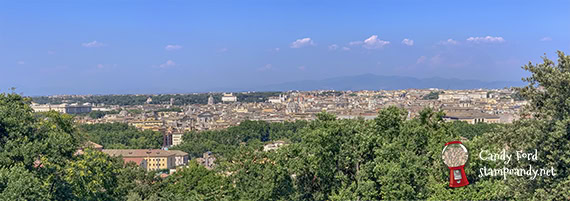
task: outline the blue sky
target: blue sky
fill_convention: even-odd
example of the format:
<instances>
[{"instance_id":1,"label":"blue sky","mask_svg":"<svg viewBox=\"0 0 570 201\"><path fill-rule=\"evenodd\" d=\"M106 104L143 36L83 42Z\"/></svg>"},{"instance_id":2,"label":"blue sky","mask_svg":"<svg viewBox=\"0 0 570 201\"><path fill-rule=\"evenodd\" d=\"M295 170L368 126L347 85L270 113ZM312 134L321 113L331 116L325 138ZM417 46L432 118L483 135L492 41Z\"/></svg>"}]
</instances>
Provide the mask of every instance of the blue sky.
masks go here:
<instances>
[{"instance_id":1,"label":"blue sky","mask_svg":"<svg viewBox=\"0 0 570 201\"><path fill-rule=\"evenodd\" d=\"M276 83L370 73L381 75L399 75L423 78L430 77L509 81L518 80L527 74L519 67L531 61L536 62L545 54L554 59L556 49L570 53L570 1L315 1L287 1L275 0L253 1L175 1L113 0L51 1L3 0L0 7L0 92L14 87L25 95L191 92L222 88L262 86Z\"/></svg>"}]
</instances>

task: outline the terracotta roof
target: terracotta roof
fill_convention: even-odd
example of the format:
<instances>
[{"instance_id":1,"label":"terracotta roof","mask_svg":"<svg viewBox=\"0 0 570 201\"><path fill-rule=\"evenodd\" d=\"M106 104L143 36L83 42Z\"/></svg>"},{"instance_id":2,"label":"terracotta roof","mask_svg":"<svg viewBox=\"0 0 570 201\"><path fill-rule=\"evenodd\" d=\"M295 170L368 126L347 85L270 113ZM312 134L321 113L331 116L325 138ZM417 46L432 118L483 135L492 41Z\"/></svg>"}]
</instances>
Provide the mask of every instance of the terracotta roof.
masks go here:
<instances>
[{"instance_id":1,"label":"terracotta roof","mask_svg":"<svg viewBox=\"0 0 570 201\"><path fill-rule=\"evenodd\" d=\"M177 156L187 156L188 154L188 153L178 150L169 150L169 152L173 153Z\"/></svg>"},{"instance_id":2,"label":"terracotta roof","mask_svg":"<svg viewBox=\"0 0 570 201\"><path fill-rule=\"evenodd\" d=\"M129 162L133 162L137 164L137 165L141 165L141 163L146 159L140 158L125 158L124 161L125 164Z\"/></svg>"},{"instance_id":3,"label":"terracotta roof","mask_svg":"<svg viewBox=\"0 0 570 201\"><path fill-rule=\"evenodd\" d=\"M480 112L454 112L447 114L444 116L449 118L466 119L479 118L496 119L500 118L498 116Z\"/></svg>"},{"instance_id":4,"label":"terracotta roof","mask_svg":"<svg viewBox=\"0 0 570 201\"><path fill-rule=\"evenodd\" d=\"M101 151L112 156L121 156L125 158L128 157L164 157L173 156L176 154L169 151L164 150L160 149L104 149Z\"/></svg>"},{"instance_id":5,"label":"terracotta roof","mask_svg":"<svg viewBox=\"0 0 570 201\"><path fill-rule=\"evenodd\" d=\"M103 147L103 146L93 142L89 141L85 142L85 147L89 147L95 149L102 149Z\"/></svg>"}]
</instances>

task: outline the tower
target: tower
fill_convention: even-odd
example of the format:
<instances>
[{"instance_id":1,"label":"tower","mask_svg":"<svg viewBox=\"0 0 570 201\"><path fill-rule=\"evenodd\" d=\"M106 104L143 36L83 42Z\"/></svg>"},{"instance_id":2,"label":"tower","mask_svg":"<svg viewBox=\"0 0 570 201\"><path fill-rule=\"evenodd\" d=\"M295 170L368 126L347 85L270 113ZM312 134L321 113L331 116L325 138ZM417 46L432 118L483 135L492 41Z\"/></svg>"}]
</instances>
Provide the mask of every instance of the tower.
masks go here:
<instances>
[{"instance_id":1,"label":"tower","mask_svg":"<svg viewBox=\"0 0 570 201\"><path fill-rule=\"evenodd\" d=\"M213 105L214 103L214 99L211 94L208 99L208 105Z\"/></svg>"}]
</instances>

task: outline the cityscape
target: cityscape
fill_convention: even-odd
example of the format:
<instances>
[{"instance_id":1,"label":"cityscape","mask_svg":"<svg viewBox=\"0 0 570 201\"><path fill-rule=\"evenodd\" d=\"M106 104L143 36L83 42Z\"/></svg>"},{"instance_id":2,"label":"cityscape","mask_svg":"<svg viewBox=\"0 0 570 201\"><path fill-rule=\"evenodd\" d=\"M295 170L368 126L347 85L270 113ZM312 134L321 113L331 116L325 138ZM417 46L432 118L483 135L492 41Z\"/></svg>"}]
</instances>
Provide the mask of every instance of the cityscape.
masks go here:
<instances>
[{"instance_id":1,"label":"cityscape","mask_svg":"<svg viewBox=\"0 0 570 201\"><path fill-rule=\"evenodd\" d=\"M189 95L174 95L167 101L159 101L155 99L163 95L129 95L147 99L143 104L125 105L95 104L84 102L92 97L92 95L41 97L41 101L47 101L47 105L32 102L31 107L35 112L44 112L55 111L67 114L78 115L73 119L80 124L124 123L141 130L149 130L160 132L163 137L162 150L103 149L101 145L94 147L112 156L123 156L125 162L133 161L147 170L169 169L175 171L176 167L186 165L189 159L188 154L181 151L166 151L169 147L181 145L185 133L193 131L219 130L238 125L245 120L283 123L301 120L311 121L317 119L316 114L323 112L334 114L340 119L356 119L360 118L370 120L376 118L379 110L393 106L405 109L408 113L406 118L412 119L417 117L422 109L431 108L445 112L444 121L462 121L470 124L485 123L495 124L496 123L507 124L519 119L520 109L526 105L527 101L519 98L513 89L493 89L461 90L418 89L379 91L300 91L260 93L252 92L244 92L241 96L258 94L257 99L242 102L232 93L217 93L199 94L208 97L206 104L183 104L175 98ZM199 158L194 158L209 169L214 164L208 160L213 157L210 152ZM148 163L155 160L150 154L163 159L161 164ZM269 143L263 148L266 150L275 143ZM51 101L64 102L60 104L51 104Z\"/></svg>"},{"instance_id":2,"label":"cityscape","mask_svg":"<svg viewBox=\"0 0 570 201\"><path fill-rule=\"evenodd\" d=\"M103 116L95 118L86 115L76 117L76 121L83 124L110 123L127 123L143 130L150 130L181 134L190 131L199 131L225 128L237 125L244 120L257 120L271 122L279 122L316 119L315 114L325 111L336 115L342 119L354 119L358 118L373 119L377 116L378 110L392 105L408 110L408 118L415 118L423 108L428 107L446 112L445 120L454 121L463 121L473 124L480 122L489 123L510 123L515 120L519 119L519 110L528 102L516 97L516 92L510 89L501 89L491 90L485 89L471 90L407 89L409 90L375 91L300 91L277 93L272 93L279 96L261 97L253 102L242 102L232 93L205 94L208 98L206 104L178 104L176 98L171 98L166 102L153 101L153 97L159 95L131 95L148 97L144 104L136 105L119 105L83 103L43 104L32 103L33 111L42 112L53 110L69 114L76 114L89 113L93 111L108 113ZM74 99L81 99L89 96L75 96ZM213 96L217 96L220 101L216 101ZM65 96L59 98L65 102ZM169 146L179 144L175 142Z\"/></svg>"},{"instance_id":3,"label":"cityscape","mask_svg":"<svg viewBox=\"0 0 570 201\"><path fill-rule=\"evenodd\" d=\"M0 200L162 201L211 200L335 200L570 200L570 54L570 2L557 0L535 1L437 1L237 0L188 1L176 0L56 0L50 1L22 0L1 2L0 11Z\"/></svg>"}]
</instances>

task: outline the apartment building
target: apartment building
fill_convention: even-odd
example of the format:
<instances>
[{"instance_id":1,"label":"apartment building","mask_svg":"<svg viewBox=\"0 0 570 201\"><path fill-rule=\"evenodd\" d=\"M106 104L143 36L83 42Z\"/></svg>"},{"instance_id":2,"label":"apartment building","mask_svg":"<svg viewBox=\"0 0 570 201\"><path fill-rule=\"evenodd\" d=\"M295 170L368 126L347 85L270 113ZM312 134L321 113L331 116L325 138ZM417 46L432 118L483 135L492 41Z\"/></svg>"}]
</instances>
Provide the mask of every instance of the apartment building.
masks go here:
<instances>
[{"instance_id":1,"label":"apartment building","mask_svg":"<svg viewBox=\"0 0 570 201\"><path fill-rule=\"evenodd\" d=\"M170 151L159 149L104 149L101 151L111 156L121 156L125 163L134 162L143 168L148 171L170 169L174 169L178 165L186 165L188 160L187 157L187 153L180 151ZM183 157L180 159L180 163L177 163L176 157ZM184 155L186 155L186 160L184 160Z\"/></svg>"}]
</instances>

